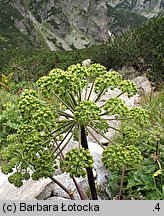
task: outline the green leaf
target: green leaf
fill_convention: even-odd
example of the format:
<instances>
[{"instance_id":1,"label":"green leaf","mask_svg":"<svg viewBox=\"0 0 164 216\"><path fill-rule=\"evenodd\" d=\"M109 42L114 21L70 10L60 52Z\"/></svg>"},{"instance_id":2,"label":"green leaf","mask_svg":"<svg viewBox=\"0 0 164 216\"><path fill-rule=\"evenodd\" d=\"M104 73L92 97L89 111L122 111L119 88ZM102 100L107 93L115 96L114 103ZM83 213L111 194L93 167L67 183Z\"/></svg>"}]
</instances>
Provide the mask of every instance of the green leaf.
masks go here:
<instances>
[{"instance_id":1,"label":"green leaf","mask_svg":"<svg viewBox=\"0 0 164 216\"><path fill-rule=\"evenodd\" d=\"M156 168L156 164L151 164L153 165L148 165L143 168L144 173L147 174L154 173L154 172Z\"/></svg>"},{"instance_id":2,"label":"green leaf","mask_svg":"<svg viewBox=\"0 0 164 216\"><path fill-rule=\"evenodd\" d=\"M152 191L148 193L147 194L145 198L148 200L161 200L162 199L162 195L160 191L158 190L159 189Z\"/></svg>"}]
</instances>

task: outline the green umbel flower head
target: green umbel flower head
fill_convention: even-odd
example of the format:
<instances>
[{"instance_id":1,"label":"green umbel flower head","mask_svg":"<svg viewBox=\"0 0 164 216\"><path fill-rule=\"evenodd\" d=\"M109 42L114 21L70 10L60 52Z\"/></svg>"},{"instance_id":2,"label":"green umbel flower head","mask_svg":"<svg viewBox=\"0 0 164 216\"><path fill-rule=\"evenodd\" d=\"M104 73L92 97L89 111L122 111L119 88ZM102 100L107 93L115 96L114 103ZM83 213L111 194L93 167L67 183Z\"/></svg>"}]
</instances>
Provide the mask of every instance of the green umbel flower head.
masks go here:
<instances>
[{"instance_id":1,"label":"green umbel flower head","mask_svg":"<svg viewBox=\"0 0 164 216\"><path fill-rule=\"evenodd\" d=\"M125 126L124 128L123 126L123 134L124 140L123 140L125 144L135 144L137 141L139 137L139 134L137 130L136 129L129 126Z\"/></svg>"},{"instance_id":2,"label":"green umbel flower head","mask_svg":"<svg viewBox=\"0 0 164 216\"><path fill-rule=\"evenodd\" d=\"M79 105L75 107L74 117L75 121L79 123L81 125L87 125L92 124L92 121L95 120L99 120L99 115L101 111L99 107L94 102L90 101L81 101Z\"/></svg>"},{"instance_id":3,"label":"green umbel flower head","mask_svg":"<svg viewBox=\"0 0 164 216\"><path fill-rule=\"evenodd\" d=\"M119 117L119 116L121 117L126 116L128 111L128 107L126 106L125 101L124 101L119 98L110 98L105 104L103 107L103 110L104 108L106 114L115 115L117 116L115 117Z\"/></svg>"},{"instance_id":4,"label":"green umbel flower head","mask_svg":"<svg viewBox=\"0 0 164 216\"><path fill-rule=\"evenodd\" d=\"M95 84L95 92L98 93L104 91L102 90L107 90L109 89L114 90L114 88L117 88L120 83L122 79L122 77L118 72L112 71L114 72L107 72L103 75L100 75L97 79L96 77Z\"/></svg>"},{"instance_id":5,"label":"green umbel flower head","mask_svg":"<svg viewBox=\"0 0 164 216\"><path fill-rule=\"evenodd\" d=\"M128 112L129 117L133 119L134 120L136 124L143 125L149 124L148 123L148 118L149 116L147 110L144 109L139 107L135 107L131 109L130 108L129 114Z\"/></svg>"},{"instance_id":6,"label":"green umbel flower head","mask_svg":"<svg viewBox=\"0 0 164 216\"><path fill-rule=\"evenodd\" d=\"M103 153L102 156L102 161L107 169L114 172L115 171L121 171L123 167L130 169L136 166L142 159L141 153L139 150L139 149L132 145L126 146L125 147L122 143L121 145L111 145L111 146L106 148Z\"/></svg>"},{"instance_id":7,"label":"green umbel flower head","mask_svg":"<svg viewBox=\"0 0 164 216\"><path fill-rule=\"evenodd\" d=\"M128 93L128 97L132 97L133 96L137 93L138 89L135 83L129 80L124 80L122 81L121 81L118 87L122 92L127 92Z\"/></svg>"},{"instance_id":8,"label":"green umbel flower head","mask_svg":"<svg viewBox=\"0 0 164 216\"><path fill-rule=\"evenodd\" d=\"M106 68L103 66L99 64L93 64L88 68L87 73L88 71L88 75L90 79L94 79L100 76L101 75L103 75L107 73Z\"/></svg>"},{"instance_id":9,"label":"green umbel flower head","mask_svg":"<svg viewBox=\"0 0 164 216\"><path fill-rule=\"evenodd\" d=\"M86 175L86 168L93 168L93 162L94 162L92 157L88 149L86 150L83 148L81 148L79 149L76 148L71 150L66 154L64 161L61 162L61 166L64 170L66 172L70 174L70 177L74 177L72 176L78 177L82 176L84 178Z\"/></svg>"}]
</instances>

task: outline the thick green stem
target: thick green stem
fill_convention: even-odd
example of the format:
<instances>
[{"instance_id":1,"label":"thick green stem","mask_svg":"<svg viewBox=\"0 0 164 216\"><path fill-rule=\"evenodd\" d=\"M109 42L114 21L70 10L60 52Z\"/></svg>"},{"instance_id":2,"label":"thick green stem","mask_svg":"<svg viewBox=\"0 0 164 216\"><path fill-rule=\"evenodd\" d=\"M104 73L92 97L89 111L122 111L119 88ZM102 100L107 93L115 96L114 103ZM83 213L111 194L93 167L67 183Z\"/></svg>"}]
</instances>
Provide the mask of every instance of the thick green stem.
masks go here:
<instances>
[{"instance_id":1,"label":"thick green stem","mask_svg":"<svg viewBox=\"0 0 164 216\"><path fill-rule=\"evenodd\" d=\"M119 132L121 133L122 131L114 127L110 126L109 127L109 128Z\"/></svg>"},{"instance_id":2,"label":"thick green stem","mask_svg":"<svg viewBox=\"0 0 164 216\"><path fill-rule=\"evenodd\" d=\"M87 98L88 91L89 83L90 82L88 82L85 89L85 93L84 100L88 99Z\"/></svg>"},{"instance_id":3,"label":"thick green stem","mask_svg":"<svg viewBox=\"0 0 164 216\"><path fill-rule=\"evenodd\" d=\"M70 141L73 135L73 132L67 141L64 145L60 150L59 149L63 142L63 140L54 151L53 154L55 154L58 149L60 151L56 154L54 160L58 157L58 156L64 149ZM72 128L69 130L72 130L73 126ZM68 136L67 134L66 136ZM69 134L69 133L68 132L68 134ZM65 138L64 137L64 139L65 139Z\"/></svg>"},{"instance_id":4,"label":"thick green stem","mask_svg":"<svg viewBox=\"0 0 164 216\"><path fill-rule=\"evenodd\" d=\"M113 127L108 125L108 128L112 129L121 133L122 131L117 128ZM104 120L104 119L103 118L103 120Z\"/></svg>"},{"instance_id":5,"label":"thick green stem","mask_svg":"<svg viewBox=\"0 0 164 216\"><path fill-rule=\"evenodd\" d=\"M70 98L70 94L66 96L65 97L65 98L69 106L71 107L72 111L73 112L75 108L74 101L73 103L71 96Z\"/></svg>"},{"instance_id":6,"label":"thick green stem","mask_svg":"<svg viewBox=\"0 0 164 216\"><path fill-rule=\"evenodd\" d=\"M77 96L79 104L80 103L82 98L81 97L81 91L80 87L78 87Z\"/></svg>"},{"instance_id":7,"label":"thick green stem","mask_svg":"<svg viewBox=\"0 0 164 216\"><path fill-rule=\"evenodd\" d=\"M86 168L88 179L88 181L92 197L93 200L98 200L96 189L94 179L92 168ZM88 145L86 136L84 124L83 126L82 124L81 129L81 144L84 149L88 149Z\"/></svg>"},{"instance_id":8,"label":"thick green stem","mask_svg":"<svg viewBox=\"0 0 164 216\"><path fill-rule=\"evenodd\" d=\"M73 94L71 93L70 92L70 96L72 100L74 107L78 106L77 105L77 102Z\"/></svg>"},{"instance_id":9,"label":"thick green stem","mask_svg":"<svg viewBox=\"0 0 164 216\"><path fill-rule=\"evenodd\" d=\"M56 123L69 123L75 121L72 119L59 119L61 120L56 120Z\"/></svg>"},{"instance_id":10,"label":"thick green stem","mask_svg":"<svg viewBox=\"0 0 164 216\"><path fill-rule=\"evenodd\" d=\"M118 95L116 96L119 97L125 93L125 92L126 91L122 92Z\"/></svg>"},{"instance_id":11,"label":"thick green stem","mask_svg":"<svg viewBox=\"0 0 164 216\"><path fill-rule=\"evenodd\" d=\"M63 125L59 127L55 130L51 132L48 136L52 135L59 131L63 128ZM66 127L72 124L70 123L72 122L67 122L69 123L65 124L65 128Z\"/></svg>"},{"instance_id":12,"label":"thick green stem","mask_svg":"<svg viewBox=\"0 0 164 216\"><path fill-rule=\"evenodd\" d=\"M107 112L103 112L105 113L102 113L98 116L102 116L107 115ZM100 107L101 109L104 105Z\"/></svg>"},{"instance_id":13,"label":"thick green stem","mask_svg":"<svg viewBox=\"0 0 164 216\"><path fill-rule=\"evenodd\" d=\"M108 118L110 119L104 119L103 117L103 120L112 121L126 120L130 120L134 118L114 118L116 119L112 118L114 119L110 118L112 119ZM104 115L102 114L98 115L100 116Z\"/></svg>"},{"instance_id":14,"label":"thick green stem","mask_svg":"<svg viewBox=\"0 0 164 216\"><path fill-rule=\"evenodd\" d=\"M75 123L73 122L69 123L71 124L64 126L66 127L63 126L62 128L64 129L62 130L57 134L55 135L56 137L62 134L67 132L70 128L74 126Z\"/></svg>"},{"instance_id":15,"label":"thick green stem","mask_svg":"<svg viewBox=\"0 0 164 216\"><path fill-rule=\"evenodd\" d=\"M61 110L54 108L53 108L58 114L67 118L73 118L73 116Z\"/></svg>"}]
</instances>

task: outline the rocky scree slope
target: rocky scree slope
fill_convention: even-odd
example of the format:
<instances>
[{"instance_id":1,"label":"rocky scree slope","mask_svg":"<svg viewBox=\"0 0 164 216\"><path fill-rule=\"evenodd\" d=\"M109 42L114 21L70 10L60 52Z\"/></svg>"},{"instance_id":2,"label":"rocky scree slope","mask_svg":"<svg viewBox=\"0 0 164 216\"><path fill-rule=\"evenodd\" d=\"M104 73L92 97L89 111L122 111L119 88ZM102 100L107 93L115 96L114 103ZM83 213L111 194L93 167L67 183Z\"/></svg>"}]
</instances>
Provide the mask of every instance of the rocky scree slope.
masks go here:
<instances>
[{"instance_id":1,"label":"rocky scree slope","mask_svg":"<svg viewBox=\"0 0 164 216\"><path fill-rule=\"evenodd\" d=\"M111 31L114 35L118 35L132 27L141 24L147 20L147 18L153 17L163 13L163 0L137 0L131 1L125 0L121 1L117 0L82 0L84 1L76 0L32 0L0 0L0 7L1 11L0 22L0 48L4 49L28 47L43 47L51 50L62 49L66 50L89 47L91 44L103 42L109 40Z\"/></svg>"}]
</instances>

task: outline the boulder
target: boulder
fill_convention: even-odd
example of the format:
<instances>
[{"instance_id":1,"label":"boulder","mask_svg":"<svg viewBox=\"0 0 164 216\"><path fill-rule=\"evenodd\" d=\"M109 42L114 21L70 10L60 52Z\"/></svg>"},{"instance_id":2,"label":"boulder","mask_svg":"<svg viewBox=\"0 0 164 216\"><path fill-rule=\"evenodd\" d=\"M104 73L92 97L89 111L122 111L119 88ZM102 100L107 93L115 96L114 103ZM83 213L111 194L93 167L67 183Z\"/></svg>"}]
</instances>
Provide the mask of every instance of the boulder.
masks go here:
<instances>
[{"instance_id":1,"label":"boulder","mask_svg":"<svg viewBox=\"0 0 164 216\"><path fill-rule=\"evenodd\" d=\"M151 94L153 90L151 84L151 83L146 76L139 76L135 78L132 80L136 85L137 85L139 90L138 93L140 96L145 95L149 95Z\"/></svg>"},{"instance_id":2,"label":"boulder","mask_svg":"<svg viewBox=\"0 0 164 216\"><path fill-rule=\"evenodd\" d=\"M50 183L47 184L44 188L40 190L42 192L38 192L40 193L36 196L34 197L38 200L45 200L52 196L54 190L56 186L56 184L52 181L50 179Z\"/></svg>"},{"instance_id":3,"label":"boulder","mask_svg":"<svg viewBox=\"0 0 164 216\"><path fill-rule=\"evenodd\" d=\"M64 184L63 185L71 191L75 193L74 194L75 199L80 199L79 195L76 189L75 185L73 181L69 176L70 175L66 173L62 173L62 174L55 176L54 175L55 179L56 179L60 182ZM56 184L56 186L55 186L53 191L52 196L58 197L62 197L68 199L69 199L69 195ZM83 178L76 178L77 183L82 182L83 180Z\"/></svg>"},{"instance_id":4,"label":"boulder","mask_svg":"<svg viewBox=\"0 0 164 216\"><path fill-rule=\"evenodd\" d=\"M129 67L124 66L120 69L122 70L117 71L120 72L120 73L123 77L125 79L130 79L130 80L135 78L136 77L140 75L140 74L133 66L129 66Z\"/></svg>"},{"instance_id":5,"label":"boulder","mask_svg":"<svg viewBox=\"0 0 164 216\"><path fill-rule=\"evenodd\" d=\"M37 181L29 180L24 182L23 186L19 188L15 187L14 185L9 183L7 179L3 182L3 186L1 186L0 191L0 200L36 200L36 198L40 193L42 190L42 199L46 199L46 198L51 196L52 191L51 190L52 186L51 181L50 179L44 179ZM48 190L45 190L45 186L46 188ZM3 174L1 173L0 173L1 176ZM44 194L43 192L44 190Z\"/></svg>"},{"instance_id":6,"label":"boulder","mask_svg":"<svg viewBox=\"0 0 164 216\"><path fill-rule=\"evenodd\" d=\"M54 196L52 197L47 198L47 200L70 200L62 197Z\"/></svg>"},{"instance_id":7,"label":"boulder","mask_svg":"<svg viewBox=\"0 0 164 216\"><path fill-rule=\"evenodd\" d=\"M90 60L92 59L87 59L83 61L82 62L82 66L90 67L88 66L90 66L92 61Z\"/></svg>"},{"instance_id":8,"label":"boulder","mask_svg":"<svg viewBox=\"0 0 164 216\"><path fill-rule=\"evenodd\" d=\"M103 151L103 148L99 145L97 143L89 142L88 145L90 152L93 157L94 161L94 168L96 172L96 184L98 185L102 185L100 186L106 185L106 175L107 177L109 173L105 168L101 160Z\"/></svg>"}]
</instances>

